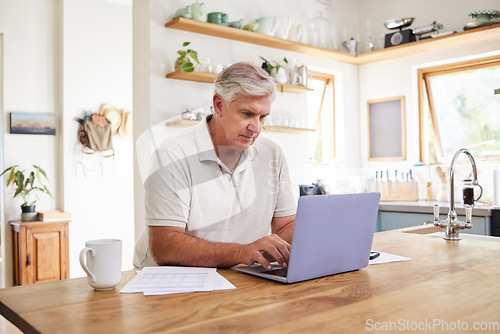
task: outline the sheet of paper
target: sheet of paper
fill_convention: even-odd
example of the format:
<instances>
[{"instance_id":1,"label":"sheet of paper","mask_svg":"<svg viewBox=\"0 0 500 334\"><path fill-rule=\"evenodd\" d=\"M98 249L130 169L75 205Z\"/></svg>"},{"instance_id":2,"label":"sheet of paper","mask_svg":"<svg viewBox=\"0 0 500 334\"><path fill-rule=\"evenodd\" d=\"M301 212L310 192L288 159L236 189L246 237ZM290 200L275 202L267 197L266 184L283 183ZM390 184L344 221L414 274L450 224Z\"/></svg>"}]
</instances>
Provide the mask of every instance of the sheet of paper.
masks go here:
<instances>
[{"instance_id":1,"label":"sheet of paper","mask_svg":"<svg viewBox=\"0 0 500 334\"><path fill-rule=\"evenodd\" d=\"M214 289L216 274L216 268L182 267L160 266L158 267L147 267L142 269L120 292L124 293L151 292L173 292L210 291Z\"/></svg>"},{"instance_id":2,"label":"sheet of paper","mask_svg":"<svg viewBox=\"0 0 500 334\"><path fill-rule=\"evenodd\" d=\"M232 284L225 278L223 276L216 272L214 286L213 290L218 290L235 289L236 287ZM151 295L159 295L176 293L189 292L193 292L191 291L174 291L176 292L168 291L147 291L149 292L144 292L144 295L150 296Z\"/></svg>"},{"instance_id":3,"label":"sheet of paper","mask_svg":"<svg viewBox=\"0 0 500 334\"><path fill-rule=\"evenodd\" d=\"M382 252L379 252L380 254L381 255L374 259L369 261L369 265L376 264L380 264L393 262L402 261L406 261L411 260L411 258L400 256Z\"/></svg>"},{"instance_id":4,"label":"sheet of paper","mask_svg":"<svg viewBox=\"0 0 500 334\"><path fill-rule=\"evenodd\" d=\"M216 272L216 268L184 267L160 266L158 267L147 267L137 272L136 276L130 280L120 292L123 293L144 293L144 295L155 295L176 293L230 289L234 289L236 287Z\"/></svg>"},{"instance_id":5,"label":"sheet of paper","mask_svg":"<svg viewBox=\"0 0 500 334\"><path fill-rule=\"evenodd\" d=\"M224 277L218 273L215 274L217 274L214 287L214 290L219 290L234 289L237 288Z\"/></svg>"}]
</instances>

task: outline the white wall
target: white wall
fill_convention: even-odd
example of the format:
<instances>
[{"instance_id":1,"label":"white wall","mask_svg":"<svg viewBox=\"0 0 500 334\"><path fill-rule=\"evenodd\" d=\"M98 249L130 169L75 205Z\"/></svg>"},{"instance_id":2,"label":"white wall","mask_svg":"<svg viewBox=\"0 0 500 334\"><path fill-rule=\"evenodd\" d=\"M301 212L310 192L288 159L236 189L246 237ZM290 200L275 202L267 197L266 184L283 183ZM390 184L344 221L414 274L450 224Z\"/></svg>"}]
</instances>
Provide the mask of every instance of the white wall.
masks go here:
<instances>
[{"instance_id":1,"label":"white wall","mask_svg":"<svg viewBox=\"0 0 500 334\"><path fill-rule=\"evenodd\" d=\"M70 277L83 276L78 260L79 250L84 247L84 240L110 237L123 239L123 269L131 269L134 240L133 229L133 175L132 138L125 139L114 135L113 142L116 154L114 162L105 164L104 175L90 172L85 177L78 167L77 124L74 117L81 117L84 109L92 108L95 112L100 104L107 102L128 110L132 109L132 60L131 55L132 41L132 6L98 0L66 0L14 1L0 0L0 29L4 42L4 60L3 113L5 128L5 167L15 164L29 165L35 162L47 171L55 199L45 198L37 205L37 210L62 209L71 212L73 221L69 224L70 260ZM10 112L55 113L58 118L57 136L8 135L8 117ZM6 190L5 198L4 222L2 228L2 251L5 285L12 285L12 256L11 231L7 221L20 219L19 199L13 200L11 190Z\"/></svg>"},{"instance_id":2,"label":"white wall","mask_svg":"<svg viewBox=\"0 0 500 334\"><path fill-rule=\"evenodd\" d=\"M0 6L0 12L2 16L0 22L0 31L3 35L4 45L3 49L4 55L3 114L5 127L4 148L4 163L6 167L16 164L27 167L31 164L36 164L45 169L51 182L51 188L56 199L60 194L58 190L57 143L60 138L60 127L56 136L18 135L8 134L9 112L26 112L57 113L55 105L54 51L52 47L54 40L54 10L53 1L22 1L1 1ZM20 218L20 199L12 200L13 191L5 191L5 207L2 231L2 252L5 284L10 285L13 279L12 266L12 234L8 221ZM56 200L45 197L39 203L38 209L54 209Z\"/></svg>"},{"instance_id":3,"label":"white wall","mask_svg":"<svg viewBox=\"0 0 500 334\"><path fill-rule=\"evenodd\" d=\"M74 117L81 117L87 108L97 111L102 103L110 103L120 109L132 110L132 7L99 0L65 0L64 5L63 73L64 139L63 151L64 179L64 208L73 214L73 220L70 225L70 268L72 277L85 275L78 262L78 255L86 240L105 238L117 238L123 240L123 269L131 269L134 244L133 223L133 139L117 135L113 136L114 158L104 158L98 153L92 156L81 154L81 147L77 142L77 124Z\"/></svg>"}]
</instances>

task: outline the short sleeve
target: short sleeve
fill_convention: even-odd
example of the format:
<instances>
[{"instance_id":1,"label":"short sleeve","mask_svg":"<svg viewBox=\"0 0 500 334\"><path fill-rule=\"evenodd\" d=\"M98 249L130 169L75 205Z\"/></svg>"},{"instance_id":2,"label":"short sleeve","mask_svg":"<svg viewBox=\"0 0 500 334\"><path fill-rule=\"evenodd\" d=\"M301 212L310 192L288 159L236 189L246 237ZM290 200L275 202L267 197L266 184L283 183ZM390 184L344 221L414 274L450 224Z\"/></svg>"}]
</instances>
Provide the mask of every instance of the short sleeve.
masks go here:
<instances>
[{"instance_id":1,"label":"short sleeve","mask_svg":"<svg viewBox=\"0 0 500 334\"><path fill-rule=\"evenodd\" d=\"M280 149L280 165L278 179L279 177L278 192L274 217L284 217L292 215L296 213L297 204L295 198L292 188L291 183L288 166L287 165L286 160L283 154Z\"/></svg>"},{"instance_id":2,"label":"short sleeve","mask_svg":"<svg viewBox=\"0 0 500 334\"><path fill-rule=\"evenodd\" d=\"M145 183L145 199L146 225L153 226L172 226L185 228L188 220L190 204L190 180L185 159L176 154L171 150L162 148L155 151L152 158L150 174Z\"/></svg>"}]
</instances>

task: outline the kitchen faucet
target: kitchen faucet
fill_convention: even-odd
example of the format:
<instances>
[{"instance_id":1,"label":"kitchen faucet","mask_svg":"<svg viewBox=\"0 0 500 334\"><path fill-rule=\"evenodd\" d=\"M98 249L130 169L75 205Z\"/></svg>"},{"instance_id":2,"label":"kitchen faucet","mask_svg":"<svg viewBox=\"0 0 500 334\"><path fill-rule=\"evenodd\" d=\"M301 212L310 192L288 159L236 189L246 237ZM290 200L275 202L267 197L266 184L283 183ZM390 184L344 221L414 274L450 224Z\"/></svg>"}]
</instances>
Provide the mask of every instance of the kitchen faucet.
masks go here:
<instances>
[{"instance_id":1,"label":"kitchen faucet","mask_svg":"<svg viewBox=\"0 0 500 334\"><path fill-rule=\"evenodd\" d=\"M457 151L453 157L451 164L450 175L449 179L450 183L450 203L448 217L446 220L439 220L439 204L434 205L433 211L434 217L434 225L439 227L446 228L445 240L460 240L459 233L461 229L468 229L472 228L471 219L472 213L472 209L470 205L466 205L465 208L466 222L462 222L457 219L457 215L455 211L454 194L454 177L456 161L461 153L465 153L468 157L472 166L473 176L473 185L478 185L477 176L477 170L475 161L471 153L467 149L463 148Z\"/></svg>"}]
</instances>

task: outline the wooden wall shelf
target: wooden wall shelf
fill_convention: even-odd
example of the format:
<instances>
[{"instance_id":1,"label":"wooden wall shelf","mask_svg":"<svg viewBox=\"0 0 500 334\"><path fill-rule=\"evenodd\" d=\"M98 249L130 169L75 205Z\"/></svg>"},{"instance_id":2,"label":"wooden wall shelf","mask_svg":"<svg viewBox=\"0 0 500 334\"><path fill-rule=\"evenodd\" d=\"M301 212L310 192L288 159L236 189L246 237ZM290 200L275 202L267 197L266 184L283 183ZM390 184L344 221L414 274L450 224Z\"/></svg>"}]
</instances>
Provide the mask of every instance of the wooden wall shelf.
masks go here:
<instances>
[{"instance_id":1,"label":"wooden wall shelf","mask_svg":"<svg viewBox=\"0 0 500 334\"><path fill-rule=\"evenodd\" d=\"M208 83L213 83L216 77L216 74L212 73L204 72L185 72L181 70L177 70L177 71L166 74L166 78L180 80Z\"/></svg>"},{"instance_id":2,"label":"wooden wall shelf","mask_svg":"<svg viewBox=\"0 0 500 334\"><path fill-rule=\"evenodd\" d=\"M265 131L274 132L291 133L306 132L312 132L316 131L314 129L302 128L289 127L269 126L264 126L263 130ZM199 121L193 120L176 120L178 121L167 122L166 125L168 127L188 127L199 123Z\"/></svg>"},{"instance_id":3,"label":"wooden wall shelf","mask_svg":"<svg viewBox=\"0 0 500 334\"><path fill-rule=\"evenodd\" d=\"M218 37L275 48L330 59L348 63L352 62L355 57L345 52L327 49L304 44L245 30L228 27L211 23L193 20L180 17L165 24L165 27L180 30Z\"/></svg>"},{"instance_id":4,"label":"wooden wall shelf","mask_svg":"<svg viewBox=\"0 0 500 334\"><path fill-rule=\"evenodd\" d=\"M391 59L427 52L435 51L455 47L469 45L491 40L500 40L500 23L495 25L478 28L472 30L468 30L434 38L429 38L415 42L383 49L357 55L354 63L360 65Z\"/></svg>"},{"instance_id":5,"label":"wooden wall shelf","mask_svg":"<svg viewBox=\"0 0 500 334\"><path fill-rule=\"evenodd\" d=\"M490 40L500 39L500 23L493 25L469 30L435 38L430 38L411 43L365 53L354 56L344 52L317 47L248 31L180 17L172 21L165 24L165 27L180 30L250 43L314 56L346 63L357 65L366 64L386 60L453 47L473 44Z\"/></svg>"},{"instance_id":6,"label":"wooden wall shelf","mask_svg":"<svg viewBox=\"0 0 500 334\"><path fill-rule=\"evenodd\" d=\"M213 73L201 72L186 72L179 70L174 72L166 74L166 78L173 79L190 81L208 83L213 83L217 75ZM314 90L303 86L287 84L277 84L278 88L278 91L281 91L281 86L283 86L282 92L298 94L306 93Z\"/></svg>"}]
</instances>

